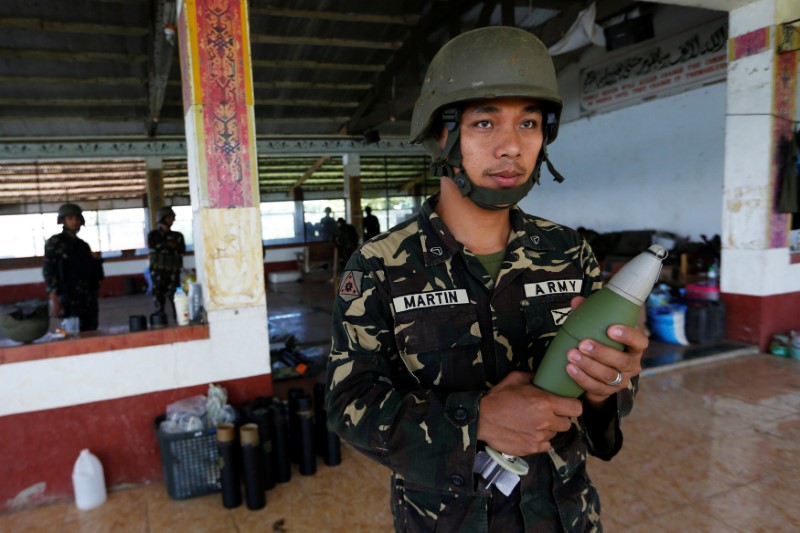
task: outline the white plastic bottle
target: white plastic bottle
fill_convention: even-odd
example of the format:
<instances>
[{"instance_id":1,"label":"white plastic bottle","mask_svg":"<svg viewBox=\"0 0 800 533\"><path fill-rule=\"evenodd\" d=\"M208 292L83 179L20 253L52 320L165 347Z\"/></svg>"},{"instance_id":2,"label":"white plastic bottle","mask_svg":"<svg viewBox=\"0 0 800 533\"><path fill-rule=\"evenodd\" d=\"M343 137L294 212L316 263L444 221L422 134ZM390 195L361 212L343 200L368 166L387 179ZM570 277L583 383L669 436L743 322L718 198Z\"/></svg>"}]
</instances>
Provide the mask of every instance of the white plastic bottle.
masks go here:
<instances>
[{"instance_id":1,"label":"white plastic bottle","mask_svg":"<svg viewBox=\"0 0 800 533\"><path fill-rule=\"evenodd\" d=\"M83 449L80 453L74 465L72 476L76 507L81 510L90 510L98 507L106 501L107 496L103 468L98 458L87 449Z\"/></svg>"},{"instance_id":2,"label":"white plastic bottle","mask_svg":"<svg viewBox=\"0 0 800 533\"><path fill-rule=\"evenodd\" d=\"M174 302L176 313L177 322L179 326L189 325L189 300L188 295L184 292L182 287L178 287L174 296Z\"/></svg>"}]
</instances>

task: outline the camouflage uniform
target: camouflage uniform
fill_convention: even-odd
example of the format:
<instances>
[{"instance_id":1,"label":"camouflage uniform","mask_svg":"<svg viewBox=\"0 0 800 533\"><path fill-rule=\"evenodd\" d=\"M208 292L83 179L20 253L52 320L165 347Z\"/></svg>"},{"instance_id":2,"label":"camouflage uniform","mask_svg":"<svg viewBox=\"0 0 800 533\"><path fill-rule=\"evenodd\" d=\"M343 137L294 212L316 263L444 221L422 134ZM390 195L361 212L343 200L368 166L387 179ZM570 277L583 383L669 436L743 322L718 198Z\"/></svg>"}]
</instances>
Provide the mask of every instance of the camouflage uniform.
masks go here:
<instances>
[{"instance_id":1,"label":"camouflage uniform","mask_svg":"<svg viewBox=\"0 0 800 533\"><path fill-rule=\"evenodd\" d=\"M345 222L338 225L334 236L334 242L338 251L340 266L343 266L358 246L358 238L356 230L354 226Z\"/></svg>"},{"instance_id":2,"label":"camouflage uniform","mask_svg":"<svg viewBox=\"0 0 800 533\"><path fill-rule=\"evenodd\" d=\"M471 472L476 454L484 445L476 439L479 401L483 394L513 370L535 371L551 338L570 310L570 299L601 288L600 271L588 244L573 230L527 214L515 207L509 211L512 228L504 264L496 282L485 272L475 255L458 243L434 211L437 196L426 202L419 215L362 246L351 258L344 273L334 308L332 347L328 368L326 400L330 423L353 447L392 469L392 505L397 531L600 531L598 495L585 470L587 452L607 460L617 453L623 441L618 422L632 407L635 384L609 400L603 410L574 419L570 430L555 437L551 451L526 457L531 470L510 497L484 489Z\"/></svg>"},{"instance_id":3,"label":"camouflage uniform","mask_svg":"<svg viewBox=\"0 0 800 533\"><path fill-rule=\"evenodd\" d=\"M182 233L170 230L164 231L157 229L150 231L148 237L150 274L153 282L153 300L156 313L164 313L167 297L172 304L172 317L176 318L175 308L173 298L180 281L180 276L183 264L183 257L186 251L185 243Z\"/></svg>"},{"instance_id":4,"label":"camouflage uniform","mask_svg":"<svg viewBox=\"0 0 800 533\"><path fill-rule=\"evenodd\" d=\"M320 221L318 224L318 233L320 240L325 241L333 241L337 230L337 225L336 221L333 217L326 214Z\"/></svg>"},{"instance_id":5,"label":"camouflage uniform","mask_svg":"<svg viewBox=\"0 0 800 533\"><path fill-rule=\"evenodd\" d=\"M377 217L371 214L367 214L363 219L363 225L364 241L368 240L373 237L380 233L380 223Z\"/></svg>"},{"instance_id":6,"label":"camouflage uniform","mask_svg":"<svg viewBox=\"0 0 800 533\"><path fill-rule=\"evenodd\" d=\"M56 291L65 317L77 316L80 320L80 331L92 331L97 329L99 316L98 301L99 281L104 278L102 261L93 255L88 244L73 233L65 229L60 233L52 236L45 242L43 273L47 294Z\"/></svg>"}]
</instances>

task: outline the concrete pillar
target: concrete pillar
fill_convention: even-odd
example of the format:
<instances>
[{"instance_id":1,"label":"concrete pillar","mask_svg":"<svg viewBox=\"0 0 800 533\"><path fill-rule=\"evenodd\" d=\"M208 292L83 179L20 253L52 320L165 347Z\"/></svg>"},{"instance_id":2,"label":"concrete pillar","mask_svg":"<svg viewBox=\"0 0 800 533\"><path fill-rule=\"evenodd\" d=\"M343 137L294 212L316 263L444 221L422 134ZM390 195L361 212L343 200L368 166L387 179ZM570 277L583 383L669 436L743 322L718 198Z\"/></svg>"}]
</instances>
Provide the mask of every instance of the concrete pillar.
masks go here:
<instances>
[{"instance_id":1,"label":"concrete pillar","mask_svg":"<svg viewBox=\"0 0 800 533\"><path fill-rule=\"evenodd\" d=\"M765 349L771 335L777 331L800 327L800 264L794 263L789 250L789 215L777 212L775 207L780 185L780 145L792 132L797 113L797 80L798 58L796 51L778 53L777 30L781 22L800 18L800 3L777 0L757 0L730 12L727 102L721 280L721 292L728 309L727 337L756 344Z\"/></svg>"},{"instance_id":2,"label":"concrete pillar","mask_svg":"<svg viewBox=\"0 0 800 533\"><path fill-rule=\"evenodd\" d=\"M269 373L265 288L261 236L252 75L246 0L180 0L178 7L178 22L190 192L194 222L193 226L196 266L199 280L203 285L204 302L209 318L211 336L218 335L230 337L234 347L245 330L263 352L264 367L258 370ZM237 357L237 350L232 350L226 357Z\"/></svg>"},{"instance_id":3,"label":"concrete pillar","mask_svg":"<svg viewBox=\"0 0 800 533\"><path fill-rule=\"evenodd\" d=\"M346 216L349 223L353 224L359 237L363 236L363 217L361 209L361 205L362 193L360 175L360 154L343 154L344 178L344 192Z\"/></svg>"}]
</instances>

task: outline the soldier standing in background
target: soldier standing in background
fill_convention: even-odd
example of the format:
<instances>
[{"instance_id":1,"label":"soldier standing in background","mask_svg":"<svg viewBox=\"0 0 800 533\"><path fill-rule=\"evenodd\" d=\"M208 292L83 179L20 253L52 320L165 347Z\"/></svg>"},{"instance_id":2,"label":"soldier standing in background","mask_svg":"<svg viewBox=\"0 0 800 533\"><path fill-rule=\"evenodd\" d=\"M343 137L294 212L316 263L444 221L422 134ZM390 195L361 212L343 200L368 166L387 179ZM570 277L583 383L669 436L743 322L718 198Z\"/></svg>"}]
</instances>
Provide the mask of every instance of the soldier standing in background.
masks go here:
<instances>
[{"instance_id":1,"label":"soldier standing in background","mask_svg":"<svg viewBox=\"0 0 800 533\"><path fill-rule=\"evenodd\" d=\"M329 206L324 209L324 215L318 224L318 233L320 241L333 242L337 228L337 222L332 216L332 210Z\"/></svg>"},{"instance_id":2,"label":"soldier standing in background","mask_svg":"<svg viewBox=\"0 0 800 533\"><path fill-rule=\"evenodd\" d=\"M552 60L543 44L529 32L516 28L496 26L470 31L451 40L433 58L412 115L412 142L423 142L433 158L432 173L440 177L440 192L427 200L418 215L360 246L345 267L334 308L326 397L329 423L352 446L392 470L391 505L397 531L544 532L602 531L599 496L586 471L587 453L609 461L623 445L619 418L631 411L647 337L636 329L618 325L610 326L608 335L625 347L618 351L585 338L568 356L567 373L586 391L579 399L558 397L533 385L531 380L563 318L587 296L601 287L601 271L589 246L577 231L525 213L516 205L538 181L542 163L560 180L548 158L546 145L556 139L562 106ZM506 495L473 472L477 454L487 446L525 461L530 469Z\"/></svg>"},{"instance_id":3,"label":"soldier standing in background","mask_svg":"<svg viewBox=\"0 0 800 533\"><path fill-rule=\"evenodd\" d=\"M183 257L186 251L184 238L182 233L170 230L176 218L174 210L169 206L160 208L157 212L157 220L158 228L151 231L148 236L150 274L153 282L153 297L155 312L166 316L165 309L166 299L168 298L172 305L172 318L176 320L174 297L177 288L180 282L180 277L183 265Z\"/></svg>"},{"instance_id":4,"label":"soldier standing in background","mask_svg":"<svg viewBox=\"0 0 800 533\"><path fill-rule=\"evenodd\" d=\"M364 241L366 241L380 233L380 224L377 217L371 214L372 212L371 207L367 206L364 210L366 214L363 219L363 225Z\"/></svg>"},{"instance_id":5,"label":"soldier standing in background","mask_svg":"<svg viewBox=\"0 0 800 533\"><path fill-rule=\"evenodd\" d=\"M81 331L92 331L97 329L99 316L98 299L99 282L104 278L102 260L93 254L88 244L77 236L85 221L80 206L68 202L58 208L57 223L62 225L62 232L51 236L45 243L43 271L46 290L49 294L51 317L79 317Z\"/></svg>"},{"instance_id":6,"label":"soldier standing in background","mask_svg":"<svg viewBox=\"0 0 800 533\"><path fill-rule=\"evenodd\" d=\"M334 242L338 251L339 269L343 267L352 254L358 246L358 238L356 230L352 224L349 224L341 217L337 219L337 228L334 237Z\"/></svg>"}]
</instances>

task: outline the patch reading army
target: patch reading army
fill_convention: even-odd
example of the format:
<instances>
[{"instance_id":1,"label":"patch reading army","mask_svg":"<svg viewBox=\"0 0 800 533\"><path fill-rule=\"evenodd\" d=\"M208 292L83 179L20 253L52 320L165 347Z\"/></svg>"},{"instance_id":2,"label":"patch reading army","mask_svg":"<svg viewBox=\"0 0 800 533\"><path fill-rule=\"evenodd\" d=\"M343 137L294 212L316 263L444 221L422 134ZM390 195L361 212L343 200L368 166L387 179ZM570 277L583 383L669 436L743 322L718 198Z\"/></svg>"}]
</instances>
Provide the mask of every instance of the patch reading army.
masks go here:
<instances>
[{"instance_id":1,"label":"patch reading army","mask_svg":"<svg viewBox=\"0 0 800 533\"><path fill-rule=\"evenodd\" d=\"M526 297L533 297L544 296L554 294L581 293L583 279L569 279L567 280L557 280L525 284L525 293Z\"/></svg>"},{"instance_id":2,"label":"patch reading army","mask_svg":"<svg viewBox=\"0 0 800 533\"><path fill-rule=\"evenodd\" d=\"M363 272L355 271L346 271L340 284L338 292L339 297L346 301L350 301L360 296L361 294L361 285L363 277Z\"/></svg>"},{"instance_id":3,"label":"patch reading army","mask_svg":"<svg viewBox=\"0 0 800 533\"><path fill-rule=\"evenodd\" d=\"M435 307L447 305L455 305L470 304L466 289L454 289L450 290L433 291L406 295L393 298L396 313L415 309Z\"/></svg>"},{"instance_id":4,"label":"patch reading army","mask_svg":"<svg viewBox=\"0 0 800 533\"><path fill-rule=\"evenodd\" d=\"M571 307L564 307L566 308L553 309L550 311L555 325L560 326L565 322L571 311Z\"/></svg>"}]
</instances>

